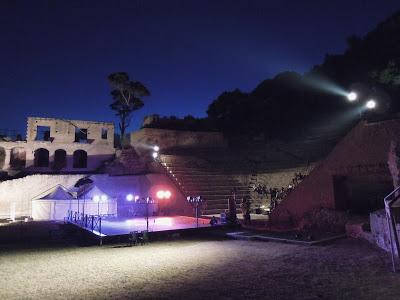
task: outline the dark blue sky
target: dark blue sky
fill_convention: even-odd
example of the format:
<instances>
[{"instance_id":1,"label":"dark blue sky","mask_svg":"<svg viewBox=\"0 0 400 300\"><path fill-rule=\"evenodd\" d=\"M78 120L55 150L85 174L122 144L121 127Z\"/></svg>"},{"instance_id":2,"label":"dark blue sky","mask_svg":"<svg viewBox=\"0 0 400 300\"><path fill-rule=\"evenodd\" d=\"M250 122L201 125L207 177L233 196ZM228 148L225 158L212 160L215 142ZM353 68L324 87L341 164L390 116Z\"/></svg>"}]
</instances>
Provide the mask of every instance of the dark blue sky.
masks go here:
<instances>
[{"instance_id":1,"label":"dark blue sky","mask_svg":"<svg viewBox=\"0 0 400 300\"><path fill-rule=\"evenodd\" d=\"M303 72L323 60L326 53L341 53L345 48L345 38L351 34L363 35L400 8L400 1L382 0L343 0L325 1L320 0L234 1L147 0L107 1L36 1L1 0L0 8L0 128L17 129L25 133L26 116L58 117L74 119L117 121L108 107L111 100L109 87L106 78L109 73L117 71L127 71L131 77L144 83L152 93L142 110L136 112L131 129L137 128L147 114L204 116L209 103L225 90L230 90L237 87L245 91L251 90L262 80L285 70Z\"/></svg>"}]
</instances>

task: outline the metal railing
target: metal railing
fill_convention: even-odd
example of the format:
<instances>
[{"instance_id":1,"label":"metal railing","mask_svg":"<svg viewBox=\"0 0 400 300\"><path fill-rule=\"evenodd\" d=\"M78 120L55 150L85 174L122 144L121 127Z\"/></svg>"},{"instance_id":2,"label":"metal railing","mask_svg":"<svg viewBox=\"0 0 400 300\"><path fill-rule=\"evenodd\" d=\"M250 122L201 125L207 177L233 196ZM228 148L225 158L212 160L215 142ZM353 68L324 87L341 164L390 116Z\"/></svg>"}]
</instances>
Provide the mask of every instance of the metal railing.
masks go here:
<instances>
[{"instance_id":1,"label":"metal railing","mask_svg":"<svg viewBox=\"0 0 400 300\"><path fill-rule=\"evenodd\" d=\"M397 256L399 259L399 248L400 250L398 234L396 226L396 223L392 213L392 206L400 197L400 186L399 186L385 197L384 200L385 209L387 222L388 226L390 242L391 252L392 264L393 272L396 272L395 251L393 244L395 244L396 248Z\"/></svg>"},{"instance_id":2,"label":"metal railing","mask_svg":"<svg viewBox=\"0 0 400 300\"><path fill-rule=\"evenodd\" d=\"M68 210L67 218L66 218L68 222L72 223L84 228L93 232L97 231L101 237L102 216L100 215L90 215L70 210Z\"/></svg>"}]
</instances>

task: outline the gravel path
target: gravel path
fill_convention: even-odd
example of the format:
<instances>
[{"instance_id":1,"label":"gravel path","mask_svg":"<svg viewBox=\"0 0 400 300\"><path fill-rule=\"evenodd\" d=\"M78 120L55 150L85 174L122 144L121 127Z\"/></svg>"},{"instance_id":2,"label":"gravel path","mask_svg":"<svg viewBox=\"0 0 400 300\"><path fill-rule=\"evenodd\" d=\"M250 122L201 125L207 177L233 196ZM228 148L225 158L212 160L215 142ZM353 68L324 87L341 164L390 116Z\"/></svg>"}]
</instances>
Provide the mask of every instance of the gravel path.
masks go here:
<instances>
[{"instance_id":1,"label":"gravel path","mask_svg":"<svg viewBox=\"0 0 400 300\"><path fill-rule=\"evenodd\" d=\"M134 298L217 299L396 299L400 299L400 275L391 273L389 256L384 252L365 242L352 240L342 240L327 246L315 246L311 247L285 244L227 240L193 240L185 241L156 242L145 246L123 247L107 246L29 249L21 250L0 249L0 299L55 299L68 298L73 299Z\"/></svg>"}]
</instances>

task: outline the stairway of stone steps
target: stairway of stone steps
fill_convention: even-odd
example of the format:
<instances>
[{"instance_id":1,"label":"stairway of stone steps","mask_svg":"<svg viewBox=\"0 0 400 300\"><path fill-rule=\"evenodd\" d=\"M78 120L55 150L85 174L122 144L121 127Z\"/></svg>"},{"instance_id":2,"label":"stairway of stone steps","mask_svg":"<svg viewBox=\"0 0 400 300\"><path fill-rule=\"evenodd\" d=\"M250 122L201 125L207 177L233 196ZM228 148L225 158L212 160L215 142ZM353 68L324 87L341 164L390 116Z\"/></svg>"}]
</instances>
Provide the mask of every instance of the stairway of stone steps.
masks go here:
<instances>
[{"instance_id":1,"label":"stairway of stone steps","mask_svg":"<svg viewBox=\"0 0 400 300\"><path fill-rule=\"evenodd\" d=\"M232 190L236 188L236 199L237 209L240 208L241 199L246 196L250 196L248 185L240 183L234 178L230 171L225 169L220 166L210 163L203 159L196 157L184 155L160 155L162 164L179 185L186 196L195 196L200 195L205 199L206 204L202 211L205 215L212 214L218 214L228 209L228 199L232 194Z\"/></svg>"}]
</instances>

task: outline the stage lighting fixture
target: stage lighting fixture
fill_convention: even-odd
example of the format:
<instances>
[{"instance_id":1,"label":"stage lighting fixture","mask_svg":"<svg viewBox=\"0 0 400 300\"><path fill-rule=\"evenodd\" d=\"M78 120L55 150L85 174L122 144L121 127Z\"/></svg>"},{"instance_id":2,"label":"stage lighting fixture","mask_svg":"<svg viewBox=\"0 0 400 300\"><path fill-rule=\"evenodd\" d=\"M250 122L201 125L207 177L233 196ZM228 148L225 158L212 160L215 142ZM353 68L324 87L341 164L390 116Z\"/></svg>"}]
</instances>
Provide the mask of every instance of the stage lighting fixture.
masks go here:
<instances>
[{"instance_id":1,"label":"stage lighting fixture","mask_svg":"<svg viewBox=\"0 0 400 300\"><path fill-rule=\"evenodd\" d=\"M163 191L165 190L159 190L158 192L157 190L156 197L159 199L169 199L171 196L172 195L170 191L169 190Z\"/></svg>"},{"instance_id":2,"label":"stage lighting fixture","mask_svg":"<svg viewBox=\"0 0 400 300\"><path fill-rule=\"evenodd\" d=\"M139 196L135 196L134 198L135 202L139 200L141 198Z\"/></svg>"},{"instance_id":3,"label":"stage lighting fixture","mask_svg":"<svg viewBox=\"0 0 400 300\"><path fill-rule=\"evenodd\" d=\"M365 105L367 109L374 109L376 106L377 105L375 100L371 99L367 101Z\"/></svg>"},{"instance_id":4,"label":"stage lighting fixture","mask_svg":"<svg viewBox=\"0 0 400 300\"><path fill-rule=\"evenodd\" d=\"M159 146L155 145L153 148L154 151L157 152L160 150Z\"/></svg>"},{"instance_id":5,"label":"stage lighting fixture","mask_svg":"<svg viewBox=\"0 0 400 300\"><path fill-rule=\"evenodd\" d=\"M102 196L101 194L101 200L103 201L107 201L108 199L107 195L103 194Z\"/></svg>"},{"instance_id":6,"label":"stage lighting fixture","mask_svg":"<svg viewBox=\"0 0 400 300\"><path fill-rule=\"evenodd\" d=\"M165 195L165 194L163 190L158 190L160 191L157 191L156 195L158 199L164 199Z\"/></svg>"},{"instance_id":7,"label":"stage lighting fixture","mask_svg":"<svg viewBox=\"0 0 400 300\"><path fill-rule=\"evenodd\" d=\"M153 152L153 154L152 155L154 159L158 157L158 152Z\"/></svg>"},{"instance_id":8,"label":"stage lighting fixture","mask_svg":"<svg viewBox=\"0 0 400 300\"><path fill-rule=\"evenodd\" d=\"M355 101L355 99L356 101L358 97L357 93L356 93L352 91L353 92L348 93L347 95L347 99L351 102Z\"/></svg>"},{"instance_id":9,"label":"stage lighting fixture","mask_svg":"<svg viewBox=\"0 0 400 300\"><path fill-rule=\"evenodd\" d=\"M96 195L94 196L93 197L93 201L95 202L99 202L100 200L100 196Z\"/></svg>"},{"instance_id":10,"label":"stage lighting fixture","mask_svg":"<svg viewBox=\"0 0 400 300\"><path fill-rule=\"evenodd\" d=\"M134 198L135 197L131 194L127 194L129 195L126 195L126 200L128 201L132 201Z\"/></svg>"}]
</instances>

